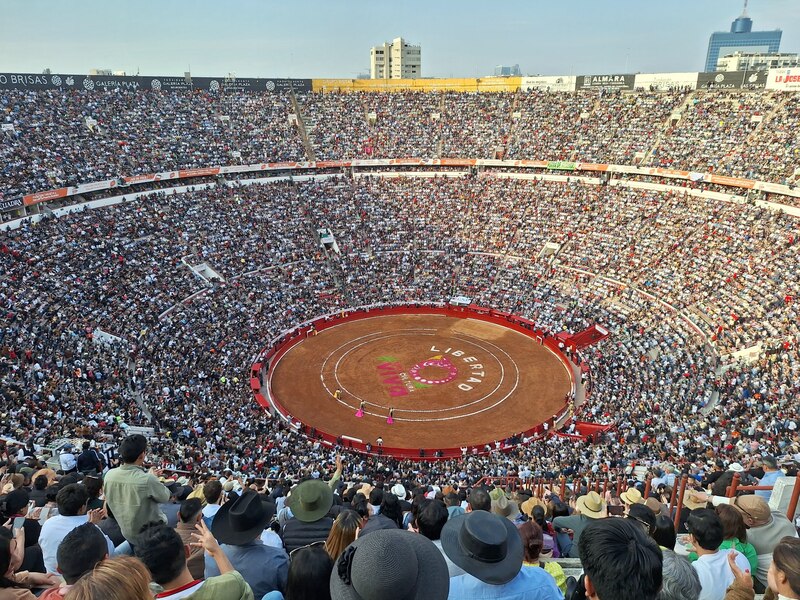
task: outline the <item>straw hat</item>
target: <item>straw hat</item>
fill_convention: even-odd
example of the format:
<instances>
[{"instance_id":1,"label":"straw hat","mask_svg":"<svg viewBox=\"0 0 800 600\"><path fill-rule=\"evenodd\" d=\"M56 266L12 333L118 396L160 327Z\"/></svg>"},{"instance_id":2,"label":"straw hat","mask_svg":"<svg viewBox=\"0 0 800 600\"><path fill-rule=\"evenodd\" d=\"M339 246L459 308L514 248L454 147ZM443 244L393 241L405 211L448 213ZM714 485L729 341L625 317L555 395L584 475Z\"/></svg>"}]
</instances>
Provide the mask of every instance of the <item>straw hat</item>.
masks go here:
<instances>
[{"instance_id":1,"label":"straw hat","mask_svg":"<svg viewBox=\"0 0 800 600\"><path fill-rule=\"evenodd\" d=\"M631 505L636 504L640 504L644 503L644 499L638 489L635 488L631 488L626 491L620 494L620 499L626 504Z\"/></svg>"},{"instance_id":2,"label":"straw hat","mask_svg":"<svg viewBox=\"0 0 800 600\"><path fill-rule=\"evenodd\" d=\"M607 518L607 508L605 502L596 491L591 491L587 494L579 497L576 502L576 509L583 515L589 518L596 519Z\"/></svg>"}]
</instances>

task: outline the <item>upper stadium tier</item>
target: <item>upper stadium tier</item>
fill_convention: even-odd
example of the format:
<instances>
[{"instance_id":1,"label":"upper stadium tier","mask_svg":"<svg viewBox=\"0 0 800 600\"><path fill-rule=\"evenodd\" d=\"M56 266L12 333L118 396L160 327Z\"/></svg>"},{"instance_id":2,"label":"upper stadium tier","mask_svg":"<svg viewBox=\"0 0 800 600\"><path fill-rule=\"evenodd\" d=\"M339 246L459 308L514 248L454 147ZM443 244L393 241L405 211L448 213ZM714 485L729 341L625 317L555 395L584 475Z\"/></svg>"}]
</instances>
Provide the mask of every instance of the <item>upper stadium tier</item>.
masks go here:
<instances>
[{"instance_id":1,"label":"upper stadium tier","mask_svg":"<svg viewBox=\"0 0 800 600\"><path fill-rule=\"evenodd\" d=\"M34 193L127 177L190 169L281 162L405 158L432 159L518 159L611 164L679 170L696 176L713 175L793 185L800 165L800 94L768 89L696 89L703 74L697 74L695 85L672 86L664 91L638 91L573 84L574 91L543 91L517 77L483 86L475 84L474 90L502 88L510 91L420 91L416 88L360 92L357 85L307 83L286 88L286 80L268 81L260 92L210 81L208 89L175 90L152 78L148 87L104 87L87 77L80 86L72 76L37 77L49 86L0 84L0 107L4 142L0 150L0 198L13 210L16 199ZM73 88L50 86L56 77L60 85L73 80ZM426 80L430 89L444 80Z\"/></svg>"}]
</instances>

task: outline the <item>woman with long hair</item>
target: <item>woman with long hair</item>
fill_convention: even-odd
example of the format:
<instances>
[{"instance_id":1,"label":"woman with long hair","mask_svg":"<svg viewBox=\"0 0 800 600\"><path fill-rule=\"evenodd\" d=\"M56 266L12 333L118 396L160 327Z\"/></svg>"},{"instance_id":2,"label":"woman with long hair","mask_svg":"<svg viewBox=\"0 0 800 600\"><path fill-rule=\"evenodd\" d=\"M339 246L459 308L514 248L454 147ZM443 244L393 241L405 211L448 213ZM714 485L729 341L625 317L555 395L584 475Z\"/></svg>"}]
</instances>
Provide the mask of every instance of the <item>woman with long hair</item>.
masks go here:
<instances>
[{"instance_id":1,"label":"woman with long hair","mask_svg":"<svg viewBox=\"0 0 800 600\"><path fill-rule=\"evenodd\" d=\"M79 579L66 595L64 600L141 600L152 600L153 595L149 587L151 577L149 571L141 561L131 556L120 555L102 561L91 571Z\"/></svg>"},{"instance_id":2,"label":"woman with long hair","mask_svg":"<svg viewBox=\"0 0 800 600\"><path fill-rule=\"evenodd\" d=\"M334 562L329 554L320 546L310 546L295 550L292 554L288 575L286 589L284 596L285 600L330 600L330 580Z\"/></svg>"},{"instance_id":3,"label":"woman with long hair","mask_svg":"<svg viewBox=\"0 0 800 600\"><path fill-rule=\"evenodd\" d=\"M522 540L524 553L523 569L528 568L542 568L552 576L555 580L557 585L564 595L566 592L566 578L562 567L557 563L543 560L541 556L543 548L543 532L541 527L534 521L526 521L518 527L518 531Z\"/></svg>"},{"instance_id":4,"label":"woman with long hair","mask_svg":"<svg viewBox=\"0 0 800 600\"><path fill-rule=\"evenodd\" d=\"M13 534L7 526L0 526L0 600L35 600L36 596L31 591L31 587L49 587L57 584L59 580L56 576L40 573L16 572L22 563L24 555L24 533Z\"/></svg>"},{"instance_id":5,"label":"woman with long hair","mask_svg":"<svg viewBox=\"0 0 800 600\"><path fill-rule=\"evenodd\" d=\"M361 516L356 512L352 510L343 510L335 520L325 543L325 548L333 561L336 561L347 546L355 540L358 528L362 526L363 521Z\"/></svg>"},{"instance_id":6,"label":"woman with long hair","mask_svg":"<svg viewBox=\"0 0 800 600\"><path fill-rule=\"evenodd\" d=\"M773 550L773 561L768 572L768 587L782 598L795 600L800 598L800 539L786 536L782 539Z\"/></svg>"}]
</instances>

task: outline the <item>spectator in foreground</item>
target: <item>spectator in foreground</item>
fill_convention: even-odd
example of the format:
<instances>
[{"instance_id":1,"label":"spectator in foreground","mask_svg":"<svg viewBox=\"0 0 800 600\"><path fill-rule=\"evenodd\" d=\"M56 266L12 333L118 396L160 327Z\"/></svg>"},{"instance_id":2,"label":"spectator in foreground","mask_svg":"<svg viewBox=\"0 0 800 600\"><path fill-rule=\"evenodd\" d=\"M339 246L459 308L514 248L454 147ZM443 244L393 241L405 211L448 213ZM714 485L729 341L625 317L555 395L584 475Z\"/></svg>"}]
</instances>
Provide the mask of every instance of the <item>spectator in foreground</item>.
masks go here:
<instances>
[{"instance_id":1,"label":"spectator in foreground","mask_svg":"<svg viewBox=\"0 0 800 600\"><path fill-rule=\"evenodd\" d=\"M522 539L524 555L523 568L542 568L553 577L562 594L566 594L566 577L560 564L542 559L543 552L547 554L552 554L552 547L545 549L542 529L535 521L527 521L517 528Z\"/></svg>"},{"instance_id":2,"label":"spectator in foreground","mask_svg":"<svg viewBox=\"0 0 800 600\"><path fill-rule=\"evenodd\" d=\"M570 529L573 533L571 546L566 536L559 536L558 541L566 546L561 548L561 555L573 558L579 558L579 541L583 531L593 520L607 518L606 504L598 493L594 491L590 491L585 495L578 498L576 503L575 514L568 516L558 516L553 519L553 525L557 532L561 529Z\"/></svg>"},{"instance_id":3,"label":"spectator in foreground","mask_svg":"<svg viewBox=\"0 0 800 600\"><path fill-rule=\"evenodd\" d=\"M781 598L794 599L800 599L800 539L791 537L784 537L776 546L773 553L773 561L769 571L769 589Z\"/></svg>"},{"instance_id":4,"label":"spectator in foreground","mask_svg":"<svg viewBox=\"0 0 800 600\"><path fill-rule=\"evenodd\" d=\"M783 514L778 511L771 511L767 502L763 498L753 495L747 495L730 498L719 496L709 496L703 493L696 493L701 501L710 501L716 506L723 504L729 504L740 512L747 527L748 542L755 548L758 560L758 569L755 574L757 592L763 591L768 584L768 571L773 558L773 551L778 542L786 536L797 537L797 531L791 521Z\"/></svg>"},{"instance_id":5,"label":"spectator in foreground","mask_svg":"<svg viewBox=\"0 0 800 600\"><path fill-rule=\"evenodd\" d=\"M379 507L379 512L371 514L367 522L363 527L360 536L362 536L381 529L402 529L403 513L397 496L389 492L384 492L381 497L381 501Z\"/></svg>"},{"instance_id":6,"label":"spectator in foreground","mask_svg":"<svg viewBox=\"0 0 800 600\"><path fill-rule=\"evenodd\" d=\"M770 455L766 455L761 458L761 464L765 475L758 482L758 486L774 486L777 480L785 477L784 473L779 467L776 458ZM763 498L768 502L772 494L772 490L756 490L754 494Z\"/></svg>"},{"instance_id":7,"label":"spectator in foreground","mask_svg":"<svg viewBox=\"0 0 800 600\"><path fill-rule=\"evenodd\" d=\"M192 536L197 533L196 525L202 518L202 503L198 498L186 499L181 505L178 515L178 523L175 529L186 547L190 549L187 559L187 566L190 572L195 579L203 579L205 567L204 552L202 548L191 543L195 541Z\"/></svg>"},{"instance_id":8,"label":"spectator in foreground","mask_svg":"<svg viewBox=\"0 0 800 600\"><path fill-rule=\"evenodd\" d=\"M22 562L24 543L24 529L19 529L16 536L12 535L12 531L5 527L0 527L0 597L4 600L35 600L36 596L30 591L33 586L49 587L58 584L58 578L51 574L36 573L18 570Z\"/></svg>"},{"instance_id":9,"label":"spectator in foreground","mask_svg":"<svg viewBox=\"0 0 800 600\"><path fill-rule=\"evenodd\" d=\"M719 551L724 538L722 522L716 512L710 509L699 509L691 512L687 524L690 534L689 540L694 547L698 557L692 565L698 574L701 584L700 600L724 600L727 588L734 582L735 576L728 563L728 552L735 552L735 562L741 571L748 571L750 567L745 556L735 550Z\"/></svg>"},{"instance_id":10,"label":"spectator in foreground","mask_svg":"<svg viewBox=\"0 0 800 600\"><path fill-rule=\"evenodd\" d=\"M291 552L297 548L319 541L327 539L334 521L328 514L333 504L333 493L331 487L323 481L313 479L302 482L292 490L286 503L294 516L286 522L282 534L286 551Z\"/></svg>"},{"instance_id":11,"label":"spectator in foreground","mask_svg":"<svg viewBox=\"0 0 800 600\"><path fill-rule=\"evenodd\" d=\"M270 591L277 590L282 592L285 588L288 574L288 557L283 550L262 544L260 536L273 516L268 504L262 501L261 494L248 490L239 497L224 504L215 517L211 531L213 535L221 544L221 548L233 566L250 586L256 598L261 598ZM221 574L218 564L207 556L205 562L205 577L208 579Z\"/></svg>"},{"instance_id":12,"label":"spectator in foreground","mask_svg":"<svg viewBox=\"0 0 800 600\"><path fill-rule=\"evenodd\" d=\"M60 600L83 575L95 568L95 566L108 557L108 549L106 538L98 527L90 523L86 523L69 532L58 547L57 554L57 571L64 579L63 583L47 590L40 596L40 600Z\"/></svg>"},{"instance_id":13,"label":"spectator in foreground","mask_svg":"<svg viewBox=\"0 0 800 600\"><path fill-rule=\"evenodd\" d=\"M722 504L715 508L723 528L723 541L719 548L721 550L733 549L743 554L749 562L751 572L756 573L758 566L758 559L755 549L751 544L747 543L747 530L740 512L729 505ZM688 559L693 563L698 557L696 552L693 552L688 555Z\"/></svg>"},{"instance_id":14,"label":"spectator in foreground","mask_svg":"<svg viewBox=\"0 0 800 600\"><path fill-rule=\"evenodd\" d=\"M420 535L396 529L374 531L371 535L358 539L346 549L336 562L330 577L330 594L332 600L384 600L401 597L405 600L446 600L450 584L445 560L430 540Z\"/></svg>"},{"instance_id":15,"label":"spectator in foreground","mask_svg":"<svg viewBox=\"0 0 800 600\"><path fill-rule=\"evenodd\" d=\"M102 561L92 570L78 580L65 596L65 600L152 600L153 595L149 588L150 580L150 573L143 563L134 557L122 555Z\"/></svg>"},{"instance_id":16,"label":"spectator in foreground","mask_svg":"<svg viewBox=\"0 0 800 600\"><path fill-rule=\"evenodd\" d=\"M202 509L203 517L208 527L212 526L213 520L221 506L223 495L223 491L222 484L217 480L212 480L205 483L202 488L202 493L206 502L206 506Z\"/></svg>"},{"instance_id":17,"label":"spectator in foreground","mask_svg":"<svg viewBox=\"0 0 800 600\"><path fill-rule=\"evenodd\" d=\"M147 439L138 433L124 438L119 447L119 455L122 462L121 466L110 470L106 475L103 484L106 502L113 512L123 536L131 543L146 524L160 521L167 523L166 517L157 506L170 500L170 491L158 480L157 471L146 471L143 466L147 447Z\"/></svg>"},{"instance_id":18,"label":"spectator in foreground","mask_svg":"<svg viewBox=\"0 0 800 600\"><path fill-rule=\"evenodd\" d=\"M686 559L669 549L662 548L663 559L662 576L663 580L661 589L656 600L698 600L701 590L701 585L697 573Z\"/></svg>"},{"instance_id":19,"label":"spectator in foreground","mask_svg":"<svg viewBox=\"0 0 800 600\"><path fill-rule=\"evenodd\" d=\"M317 600L330 600L330 584L331 574L334 562L321 544L316 544L311 546L297 549L292 553L285 596L276 590L265 595L263 600Z\"/></svg>"},{"instance_id":20,"label":"spectator in foreground","mask_svg":"<svg viewBox=\"0 0 800 600\"><path fill-rule=\"evenodd\" d=\"M465 574L465 571L452 562L444 552L441 541L441 533L444 526L449 519L449 510L439 500L431 500L425 499L422 503L419 508L416 520L417 530L418 533L431 540L444 557L447 563L449 576L452 577Z\"/></svg>"},{"instance_id":21,"label":"spectator in foreground","mask_svg":"<svg viewBox=\"0 0 800 600\"><path fill-rule=\"evenodd\" d=\"M667 550L673 551L677 542L677 536L675 531L674 522L666 515L658 515L656 518L655 530L651 537L657 542L662 549L662 551Z\"/></svg>"},{"instance_id":22,"label":"spectator in foreground","mask_svg":"<svg viewBox=\"0 0 800 600\"><path fill-rule=\"evenodd\" d=\"M350 545L356 538L356 534L362 523L361 517L354 510L343 510L335 520L325 543L325 548L334 562L339 557L346 547Z\"/></svg>"},{"instance_id":23,"label":"spectator in foreground","mask_svg":"<svg viewBox=\"0 0 800 600\"><path fill-rule=\"evenodd\" d=\"M515 526L509 519L482 510L449 519L442 531L442 546L446 555L466 574L450 578L449 598L453 600L502 599L524 598L528 600L560 600L564 597L552 577L542 569L522 569L524 554L522 540Z\"/></svg>"},{"instance_id":24,"label":"spectator in foreground","mask_svg":"<svg viewBox=\"0 0 800 600\"><path fill-rule=\"evenodd\" d=\"M591 522L584 529L578 545L580 557L585 574L584 583L587 598L594 600L655 600L662 585L662 554L656 543L644 532L642 527L636 524L630 519L604 519Z\"/></svg>"},{"instance_id":25,"label":"spectator in foreground","mask_svg":"<svg viewBox=\"0 0 800 600\"><path fill-rule=\"evenodd\" d=\"M45 568L48 573L57 573L57 551L61 543L70 531L88 522L97 525L103 517L103 509L87 511L88 495L83 486L79 484L70 484L58 491L57 500L59 514L48 519L42 527L39 542L42 550ZM111 556L114 552L114 546L110 539L106 538L108 552Z\"/></svg>"},{"instance_id":26,"label":"spectator in foreground","mask_svg":"<svg viewBox=\"0 0 800 600\"><path fill-rule=\"evenodd\" d=\"M165 525L155 526L146 530L136 539L136 555L144 564L151 573L152 580L164 589L159 598L191 598L195 600L253 600L253 593L250 587L233 567L204 522L198 522L194 545L198 546L207 552L215 562L220 575L204 579L197 579L190 573L187 562L188 548L176 531Z\"/></svg>"}]
</instances>

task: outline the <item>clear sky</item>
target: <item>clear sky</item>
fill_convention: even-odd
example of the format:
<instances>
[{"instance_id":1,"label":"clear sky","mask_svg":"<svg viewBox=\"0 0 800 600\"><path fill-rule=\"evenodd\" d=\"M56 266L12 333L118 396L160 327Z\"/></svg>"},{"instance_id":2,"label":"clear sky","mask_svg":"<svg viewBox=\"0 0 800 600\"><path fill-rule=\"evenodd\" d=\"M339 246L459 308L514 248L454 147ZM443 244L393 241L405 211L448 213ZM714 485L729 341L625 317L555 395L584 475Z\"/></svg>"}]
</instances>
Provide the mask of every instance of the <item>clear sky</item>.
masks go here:
<instances>
[{"instance_id":1,"label":"clear sky","mask_svg":"<svg viewBox=\"0 0 800 600\"><path fill-rule=\"evenodd\" d=\"M181 75L189 68L194 76L222 76L233 71L238 77L353 77L369 68L369 47L399 36L422 46L423 77L473 77L491 74L495 65L519 64L524 74L601 74L605 73L698 71L703 68L709 35L714 31L729 31L730 23L742 12L742 0L453 0L442 1L400 0L285 0L3 0L0 15L0 72L40 72L48 66L55 73L87 73L90 68L107 68L145 75ZM750 0L749 13L756 30L783 29L782 52L800 52L800 0Z\"/></svg>"}]
</instances>

